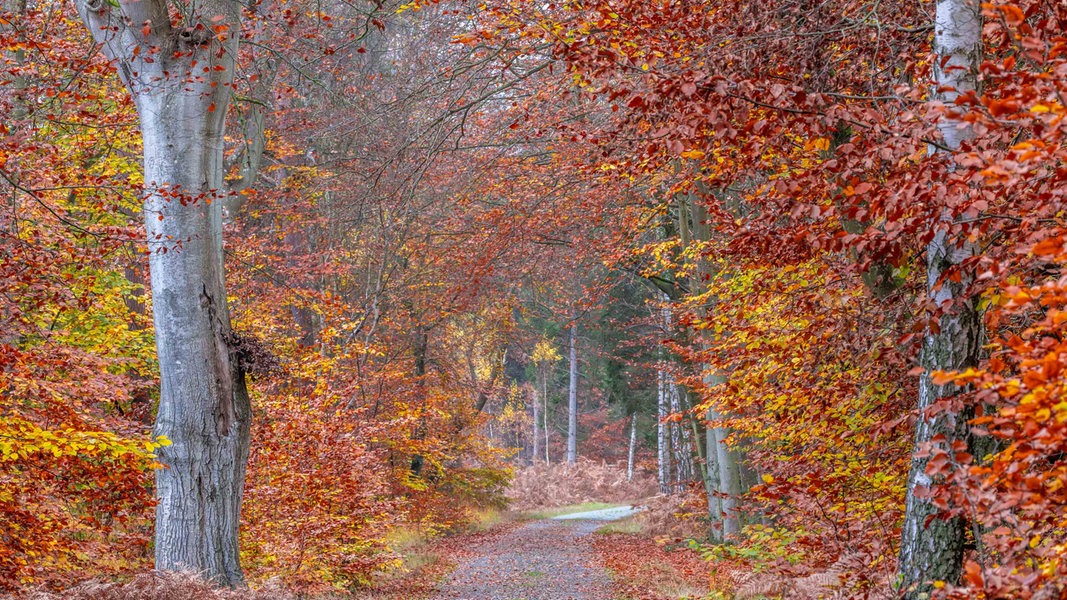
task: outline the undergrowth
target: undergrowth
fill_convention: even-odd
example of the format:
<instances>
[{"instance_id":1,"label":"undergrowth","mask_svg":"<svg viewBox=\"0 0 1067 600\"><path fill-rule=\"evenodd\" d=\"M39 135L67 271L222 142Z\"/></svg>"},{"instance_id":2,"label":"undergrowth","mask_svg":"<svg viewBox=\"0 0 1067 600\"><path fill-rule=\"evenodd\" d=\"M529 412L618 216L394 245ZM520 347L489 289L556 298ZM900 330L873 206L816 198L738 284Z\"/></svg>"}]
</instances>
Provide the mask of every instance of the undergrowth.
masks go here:
<instances>
[{"instance_id":1,"label":"undergrowth","mask_svg":"<svg viewBox=\"0 0 1067 600\"><path fill-rule=\"evenodd\" d=\"M574 465L562 464L536 464L517 471L506 495L513 509L527 512L588 503L621 504L640 500L657 494L657 484L654 477L646 473L636 472L632 480L628 481L625 467L581 458Z\"/></svg>"}]
</instances>

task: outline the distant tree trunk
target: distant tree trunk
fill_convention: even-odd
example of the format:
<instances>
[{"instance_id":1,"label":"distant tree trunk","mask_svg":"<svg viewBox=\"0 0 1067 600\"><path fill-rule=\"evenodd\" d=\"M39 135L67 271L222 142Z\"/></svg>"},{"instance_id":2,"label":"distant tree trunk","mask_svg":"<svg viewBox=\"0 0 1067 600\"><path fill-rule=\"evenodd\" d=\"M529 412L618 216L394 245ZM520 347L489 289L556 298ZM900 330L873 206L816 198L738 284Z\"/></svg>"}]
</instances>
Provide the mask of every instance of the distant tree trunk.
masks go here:
<instances>
[{"instance_id":1,"label":"distant tree trunk","mask_svg":"<svg viewBox=\"0 0 1067 600\"><path fill-rule=\"evenodd\" d=\"M567 463L575 464L577 457L577 414L578 410L577 395L578 375L577 352L577 324L575 320L570 327L570 350L569 357L570 367L569 390L569 404L567 448Z\"/></svg>"},{"instance_id":2,"label":"distant tree trunk","mask_svg":"<svg viewBox=\"0 0 1067 600\"><path fill-rule=\"evenodd\" d=\"M681 451L680 429L677 422L671 421L669 429L669 445L672 458L671 463L674 468L671 477L671 486L674 491L681 491L682 472L684 468ZM677 385L668 380L665 384L665 392L668 398L668 410L671 415L677 414L679 409Z\"/></svg>"},{"instance_id":3,"label":"distant tree trunk","mask_svg":"<svg viewBox=\"0 0 1067 600\"><path fill-rule=\"evenodd\" d=\"M715 417L714 411L710 408L705 415L707 424L705 431L705 457L706 463L704 485L708 503L708 512L711 526L710 531L712 540L722 540L723 512L722 499L720 493L720 467L718 459L718 445L717 429L711 425ZM704 380L706 386L713 387L725 382L725 378L713 375L705 375Z\"/></svg>"},{"instance_id":4,"label":"distant tree trunk","mask_svg":"<svg viewBox=\"0 0 1067 600\"><path fill-rule=\"evenodd\" d=\"M164 0L124 1L113 5L106 0L79 0L78 7L81 17L108 57L115 62L137 108L143 139L146 198L144 209L150 251L150 276L161 383L160 403L154 433L172 441L157 452L167 468L157 471L155 553L158 570L194 570L226 586L243 584L238 549L238 523L249 444L250 408L243 372L235 356L225 290L222 251L223 146L224 118L231 95L241 5L219 1L186 6L183 27L174 29Z\"/></svg>"},{"instance_id":5,"label":"distant tree trunk","mask_svg":"<svg viewBox=\"0 0 1067 600\"><path fill-rule=\"evenodd\" d=\"M414 373L417 396L420 401L424 401L426 396L425 387L426 366L429 340L429 334L421 324L416 326L414 334ZM413 476L421 476L425 460L421 453L417 453L411 458L410 469ZM422 441L426 435L426 428L425 417L420 417L412 436L413 441Z\"/></svg>"},{"instance_id":6,"label":"distant tree trunk","mask_svg":"<svg viewBox=\"0 0 1067 600\"><path fill-rule=\"evenodd\" d=\"M538 391L535 386L532 391L533 431L531 455L531 464L535 463L540 455L541 440L540 429L540 401Z\"/></svg>"},{"instance_id":7,"label":"distant tree trunk","mask_svg":"<svg viewBox=\"0 0 1067 600\"><path fill-rule=\"evenodd\" d=\"M318 315L300 296L296 296L290 303L290 312L298 334L298 344L306 349L312 347L317 343L319 331L319 320ZM284 239L287 250L287 264L295 272L299 272L300 266L298 259L312 253L312 243L310 237L305 229L301 228L288 232ZM297 289L305 290L310 288L305 282L296 281L293 286Z\"/></svg>"},{"instance_id":8,"label":"distant tree trunk","mask_svg":"<svg viewBox=\"0 0 1067 600\"><path fill-rule=\"evenodd\" d=\"M933 383L932 372L961 370L978 364L984 331L975 298L964 295L972 280L966 274L957 282L941 277L974 253L970 244L949 239L942 228L926 248L928 293L937 306L946 310L939 318L938 331L927 331L919 357L923 370L919 384L919 412L914 439L915 449L907 485L906 506L899 561L899 574L904 597L913 600L929 597L933 581L956 583L960 577L966 526L961 518L943 519L930 499L916 492L936 484L926 472L928 458L921 450L933 443L950 452L954 442L967 440L969 413L928 415L927 410L941 399L957 394L959 390L952 385L940 386ZM960 94L977 90L977 75L982 53L982 20L978 2L974 0L937 0L934 46L938 59L933 62L935 78L935 97L950 106ZM955 150L973 135L973 129L957 118L942 118L939 125L946 146Z\"/></svg>"},{"instance_id":9,"label":"distant tree trunk","mask_svg":"<svg viewBox=\"0 0 1067 600\"><path fill-rule=\"evenodd\" d=\"M12 71L8 71L8 76L12 78L8 83L9 89L13 91L12 108L8 118L14 121L24 119L28 114L25 92L26 88L26 78L22 75L12 75ZM3 9L12 17L22 17L27 9L26 0L4 0ZM21 67L26 61L25 49L17 47L13 52L6 52L6 59ZM6 33L12 28L10 23L4 23L5 27L0 28L0 32Z\"/></svg>"},{"instance_id":10,"label":"distant tree trunk","mask_svg":"<svg viewBox=\"0 0 1067 600\"><path fill-rule=\"evenodd\" d=\"M251 83L248 97L239 104L238 121L243 144L234 154L240 178L231 184L232 194L226 198L223 207L223 219L231 223L240 212L247 198L243 192L253 187L259 178L261 164L266 151L266 118L271 109L272 87L277 70L275 54L263 47L266 32L258 28L252 35L251 62L250 69L258 75ZM274 0L261 0L248 3L248 10L261 14L269 14L274 8Z\"/></svg>"},{"instance_id":11,"label":"distant tree trunk","mask_svg":"<svg viewBox=\"0 0 1067 600\"><path fill-rule=\"evenodd\" d=\"M5 121L10 125L14 125L18 122L25 120L29 113L25 96L26 84L25 77L21 75L15 75L15 70L11 69L6 72L10 80L6 85L12 95L10 112L6 116ZM26 0L3 0L2 7L9 20L0 19L0 36L14 40L18 34L16 27L17 19L23 17L26 10ZM7 50L0 52L0 57L6 64L22 66L25 62L25 49L18 47L13 51ZM19 345L21 338L18 330L10 330L6 332L0 329L0 344ZM0 302L0 323L12 322L12 305L7 302Z\"/></svg>"},{"instance_id":12,"label":"distant tree trunk","mask_svg":"<svg viewBox=\"0 0 1067 600\"><path fill-rule=\"evenodd\" d=\"M676 467L674 486L680 491L684 490L685 486L693 477L693 461L690 429L681 423L673 423L671 438ZM675 414L683 413L684 409L682 405L682 391L677 383L671 383L670 391L671 412Z\"/></svg>"},{"instance_id":13,"label":"distant tree trunk","mask_svg":"<svg viewBox=\"0 0 1067 600\"><path fill-rule=\"evenodd\" d=\"M550 442L550 431L548 418L549 408L549 399L547 391L547 375L542 371L542 396L544 400L543 423L543 428L545 437L544 452L546 465L550 464L550 456L549 452Z\"/></svg>"},{"instance_id":14,"label":"distant tree trunk","mask_svg":"<svg viewBox=\"0 0 1067 600\"><path fill-rule=\"evenodd\" d=\"M631 428L628 453L627 474L627 481L632 481L634 472L634 465L637 434L637 415L636 412L631 415Z\"/></svg>"},{"instance_id":15,"label":"distant tree trunk","mask_svg":"<svg viewBox=\"0 0 1067 600\"><path fill-rule=\"evenodd\" d=\"M669 424L666 420L669 414L669 401L666 391L666 374L661 368L657 373L657 442L658 476L660 492L666 494L671 493L671 470L670 433Z\"/></svg>"}]
</instances>

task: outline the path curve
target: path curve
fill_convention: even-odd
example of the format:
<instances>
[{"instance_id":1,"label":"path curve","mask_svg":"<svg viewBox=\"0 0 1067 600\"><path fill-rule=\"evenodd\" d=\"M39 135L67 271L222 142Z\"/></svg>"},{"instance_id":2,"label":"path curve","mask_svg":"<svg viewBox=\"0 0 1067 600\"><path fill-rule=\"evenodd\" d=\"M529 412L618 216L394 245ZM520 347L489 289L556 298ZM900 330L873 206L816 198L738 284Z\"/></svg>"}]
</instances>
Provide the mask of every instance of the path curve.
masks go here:
<instances>
[{"instance_id":1,"label":"path curve","mask_svg":"<svg viewBox=\"0 0 1067 600\"><path fill-rule=\"evenodd\" d=\"M626 506L582 513L576 513L528 523L500 537L489 540L475 548L475 557L459 565L440 585L431 600L609 600L613 599L609 577L603 567L592 563L596 559L590 535L607 521L620 519L636 512L634 507Z\"/></svg>"},{"instance_id":2,"label":"path curve","mask_svg":"<svg viewBox=\"0 0 1067 600\"><path fill-rule=\"evenodd\" d=\"M632 505L626 505L585 512L573 513L553 517L554 520L579 520L612 521L632 516L641 510Z\"/></svg>"}]
</instances>

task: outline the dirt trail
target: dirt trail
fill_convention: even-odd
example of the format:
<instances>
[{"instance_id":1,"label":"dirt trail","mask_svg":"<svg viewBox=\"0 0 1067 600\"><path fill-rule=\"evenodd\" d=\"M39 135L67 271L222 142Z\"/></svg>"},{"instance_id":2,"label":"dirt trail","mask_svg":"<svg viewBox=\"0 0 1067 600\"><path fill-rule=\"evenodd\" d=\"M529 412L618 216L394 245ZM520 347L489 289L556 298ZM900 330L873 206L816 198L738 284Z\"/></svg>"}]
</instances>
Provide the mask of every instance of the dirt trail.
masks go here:
<instances>
[{"instance_id":1,"label":"dirt trail","mask_svg":"<svg viewBox=\"0 0 1067 600\"><path fill-rule=\"evenodd\" d=\"M592 563L595 556L590 535L606 521L617 519L632 513L632 509L616 508L532 522L518 528L504 536L487 541L477 548L475 557L459 565L442 583L432 600L609 600L613 598L608 574L603 568Z\"/></svg>"}]
</instances>

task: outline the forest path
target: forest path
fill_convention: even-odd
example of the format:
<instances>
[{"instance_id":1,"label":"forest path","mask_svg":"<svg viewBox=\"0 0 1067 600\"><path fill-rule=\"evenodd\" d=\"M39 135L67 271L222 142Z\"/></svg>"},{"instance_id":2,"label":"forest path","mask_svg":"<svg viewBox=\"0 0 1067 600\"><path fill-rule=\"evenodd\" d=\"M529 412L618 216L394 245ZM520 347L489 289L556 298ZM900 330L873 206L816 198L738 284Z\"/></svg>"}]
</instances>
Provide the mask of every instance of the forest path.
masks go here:
<instances>
[{"instance_id":1,"label":"forest path","mask_svg":"<svg viewBox=\"0 0 1067 600\"><path fill-rule=\"evenodd\" d=\"M476 556L459 565L441 584L432 600L608 600L612 598L610 579L604 568L591 563L594 557L591 534L606 522L622 518L635 512L634 507L616 507L535 521L518 528L504 536L487 541L476 549Z\"/></svg>"}]
</instances>

